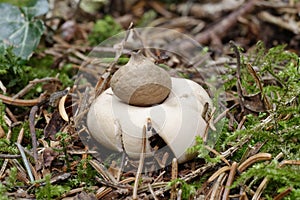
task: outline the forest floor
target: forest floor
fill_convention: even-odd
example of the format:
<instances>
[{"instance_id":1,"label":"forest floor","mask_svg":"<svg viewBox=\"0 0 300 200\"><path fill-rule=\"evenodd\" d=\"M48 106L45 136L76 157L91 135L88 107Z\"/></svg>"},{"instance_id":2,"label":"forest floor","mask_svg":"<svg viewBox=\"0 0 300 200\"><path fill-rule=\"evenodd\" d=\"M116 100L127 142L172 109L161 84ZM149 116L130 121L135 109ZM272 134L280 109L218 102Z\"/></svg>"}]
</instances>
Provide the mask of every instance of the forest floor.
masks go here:
<instances>
[{"instance_id":1,"label":"forest floor","mask_svg":"<svg viewBox=\"0 0 300 200\"><path fill-rule=\"evenodd\" d=\"M272 0L268 1L248 0L180 1L158 0L152 1L138 0L77 1L73 0L61 1L55 0L48 3L49 10L37 19L44 22L44 31L33 53L26 58L16 55L8 48L2 52L0 72L0 199L272 199L300 199L300 126L300 70L299 66L300 44L300 1ZM108 88L111 75L129 60L131 49L140 50L173 77L187 78L203 86L215 101L216 109L203 116L206 122L215 124L216 130L207 130L208 140L195 137L196 145L186 150L199 155L191 160L178 164L169 151L161 151L151 158L136 160L128 157L126 152L120 153L112 152L99 144L91 137L85 122L87 113L95 95L100 95ZM209 90L211 85L216 86L214 95ZM27 15L31 10L20 9ZM2 40L8 39L0 34Z\"/></svg>"}]
</instances>

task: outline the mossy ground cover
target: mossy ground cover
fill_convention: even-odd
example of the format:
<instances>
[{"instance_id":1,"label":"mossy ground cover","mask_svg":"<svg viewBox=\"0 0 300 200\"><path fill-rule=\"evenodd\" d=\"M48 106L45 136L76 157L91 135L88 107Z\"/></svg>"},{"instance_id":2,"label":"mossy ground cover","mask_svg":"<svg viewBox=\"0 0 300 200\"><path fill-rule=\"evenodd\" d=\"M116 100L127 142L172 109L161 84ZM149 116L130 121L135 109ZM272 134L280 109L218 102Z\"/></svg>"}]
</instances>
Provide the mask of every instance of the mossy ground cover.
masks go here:
<instances>
[{"instance_id":1,"label":"mossy ground cover","mask_svg":"<svg viewBox=\"0 0 300 200\"><path fill-rule=\"evenodd\" d=\"M198 144L188 151L198 152L198 157L190 162L178 166L177 177L171 180L173 169L170 165L157 172L144 174L139 183L140 195L153 198L150 188L155 190L161 199L182 195L182 199L208 197L230 198L239 197L262 199L300 199L300 145L299 141L300 129L300 71L299 56L286 45L273 45L259 42L248 49L243 49L237 44L229 52L230 61L221 64L225 72L222 77L226 95L227 111L222 120L223 127L215 146L208 146L199 138L195 138ZM50 99L60 100L61 96L54 98L53 94L60 94L68 87L72 88L80 65L93 47L127 27L123 27L109 14L95 21L93 28L83 33L78 40L74 39L70 44L62 41L53 36L56 32L49 27L45 26L50 34L45 34L38 48L25 55L33 55L27 59L15 54L12 46L0 45L0 71L1 95L12 98L11 103L2 99L0 103L0 199L32 198L41 199L61 199L67 196L81 198L129 198L132 194L133 182L136 170L121 175L118 185L105 177L105 173L116 175L119 168L115 166L122 160L114 160L113 155L99 164L79 138L79 134L85 134L87 130L77 130L72 122L66 122L59 117L57 105L51 106ZM146 25L162 14L150 8L135 24ZM38 110L31 116L33 105L26 105L26 101L37 98L45 94L45 99L37 104ZM165 68L169 71L172 67L180 76L193 77L188 69L180 69L173 66ZM25 102L25 106L15 105L13 96L17 94ZM35 83L21 95L18 93L35 80L40 82ZM32 141L36 141L38 145L36 151L38 156L36 161L34 154L34 146ZM117 64L124 64L129 59L125 54ZM37 0L29 4L19 5L19 7L34 6ZM65 106L74 106L68 98ZM215 47L213 45L206 47L209 51ZM31 181L30 173L35 179ZM51 78L50 82L43 78ZM218 55L213 58L218 61ZM114 58L108 58L109 62ZM71 114L71 109L67 110Z\"/></svg>"}]
</instances>

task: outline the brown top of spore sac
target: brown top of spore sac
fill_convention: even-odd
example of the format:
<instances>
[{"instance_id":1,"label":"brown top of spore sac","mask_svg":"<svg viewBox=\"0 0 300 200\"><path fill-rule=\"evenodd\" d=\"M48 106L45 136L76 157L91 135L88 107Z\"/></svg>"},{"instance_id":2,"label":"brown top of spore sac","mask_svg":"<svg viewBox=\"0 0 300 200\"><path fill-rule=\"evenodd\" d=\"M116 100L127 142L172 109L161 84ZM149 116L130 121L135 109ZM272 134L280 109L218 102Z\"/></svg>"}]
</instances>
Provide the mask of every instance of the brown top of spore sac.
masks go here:
<instances>
[{"instance_id":1,"label":"brown top of spore sac","mask_svg":"<svg viewBox=\"0 0 300 200\"><path fill-rule=\"evenodd\" d=\"M115 72L111 80L110 85L115 95L123 101L131 105L138 106L149 106L160 103L166 99L170 92L172 87L171 83L171 79L168 73L164 70L153 63L149 58L145 57L142 53L138 52L139 53L132 53L128 63Z\"/></svg>"}]
</instances>

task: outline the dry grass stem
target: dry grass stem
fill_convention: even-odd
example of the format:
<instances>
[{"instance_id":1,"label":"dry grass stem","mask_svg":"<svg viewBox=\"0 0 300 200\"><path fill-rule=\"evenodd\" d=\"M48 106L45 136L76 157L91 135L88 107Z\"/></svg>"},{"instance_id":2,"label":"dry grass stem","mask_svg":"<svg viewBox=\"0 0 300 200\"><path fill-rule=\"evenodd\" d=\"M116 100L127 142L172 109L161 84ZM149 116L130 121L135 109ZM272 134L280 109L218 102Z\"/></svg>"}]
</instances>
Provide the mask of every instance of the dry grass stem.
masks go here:
<instances>
[{"instance_id":1,"label":"dry grass stem","mask_svg":"<svg viewBox=\"0 0 300 200\"><path fill-rule=\"evenodd\" d=\"M256 162L261 161L268 160L272 159L272 155L268 153L259 153L257 154L253 156L252 156L239 165L238 170L240 172L242 172L251 165Z\"/></svg>"},{"instance_id":2,"label":"dry grass stem","mask_svg":"<svg viewBox=\"0 0 300 200\"><path fill-rule=\"evenodd\" d=\"M133 189L133 193L132 197L134 200L138 199L137 193L140 179L142 172L143 166L144 168L144 163L146 148L146 142L147 138L146 133L146 127L144 124L143 128L142 139L142 148L141 150L139 163L136 175Z\"/></svg>"},{"instance_id":3,"label":"dry grass stem","mask_svg":"<svg viewBox=\"0 0 300 200\"><path fill-rule=\"evenodd\" d=\"M230 172L228 176L224 191L223 193L222 200L227 200L229 199L230 187L232 184L235 177L236 172L238 164L235 162L233 162L231 166Z\"/></svg>"}]
</instances>

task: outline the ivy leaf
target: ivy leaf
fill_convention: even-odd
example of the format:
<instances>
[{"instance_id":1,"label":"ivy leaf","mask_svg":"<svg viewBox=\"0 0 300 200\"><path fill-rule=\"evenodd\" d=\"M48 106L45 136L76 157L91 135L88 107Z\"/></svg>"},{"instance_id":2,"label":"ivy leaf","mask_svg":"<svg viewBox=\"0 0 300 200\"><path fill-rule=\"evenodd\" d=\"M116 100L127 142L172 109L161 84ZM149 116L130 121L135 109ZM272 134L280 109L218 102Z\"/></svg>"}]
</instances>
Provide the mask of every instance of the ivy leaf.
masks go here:
<instances>
[{"instance_id":1,"label":"ivy leaf","mask_svg":"<svg viewBox=\"0 0 300 200\"><path fill-rule=\"evenodd\" d=\"M48 5L48 1L46 0L38 0L34 6L28 7L22 7L21 9L26 17L27 17L29 21L30 20L34 17L42 15L48 12L49 8Z\"/></svg>"},{"instance_id":2,"label":"ivy leaf","mask_svg":"<svg viewBox=\"0 0 300 200\"><path fill-rule=\"evenodd\" d=\"M19 7L24 6L22 7L28 6L26 7L31 6L35 5L38 0L21 0L23 1L17 0L0 0L0 3L8 3Z\"/></svg>"},{"instance_id":3,"label":"ivy leaf","mask_svg":"<svg viewBox=\"0 0 300 200\"><path fill-rule=\"evenodd\" d=\"M34 20L33 17L43 14L48 11L48 5L44 4L46 0L39 0L34 6L30 7L23 7L22 9L24 13L17 7L10 4L2 3L0 5L0 43L3 43L6 47L13 46L13 50L15 54L23 59L28 59L32 53L39 43L44 30L44 25L42 20Z\"/></svg>"}]
</instances>

